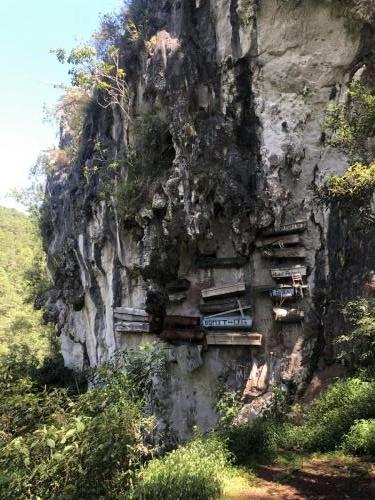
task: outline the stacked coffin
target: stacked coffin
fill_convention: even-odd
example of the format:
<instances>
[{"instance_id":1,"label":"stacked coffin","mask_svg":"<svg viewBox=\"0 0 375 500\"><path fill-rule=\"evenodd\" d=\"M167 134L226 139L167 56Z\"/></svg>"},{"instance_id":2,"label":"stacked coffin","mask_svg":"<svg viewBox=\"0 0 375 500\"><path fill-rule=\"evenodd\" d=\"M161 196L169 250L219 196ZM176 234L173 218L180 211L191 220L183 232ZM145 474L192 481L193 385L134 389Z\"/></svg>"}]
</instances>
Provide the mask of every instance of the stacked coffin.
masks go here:
<instances>
[{"instance_id":1,"label":"stacked coffin","mask_svg":"<svg viewBox=\"0 0 375 500\"><path fill-rule=\"evenodd\" d=\"M149 333L151 330L151 316L143 309L136 308L125 306L120 307L116 307L114 310L114 318L115 330L116 332L135 333Z\"/></svg>"},{"instance_id":2,"label":"stacked coffin","mask_svg":"<svg viewBox=\"0 0 375 500\"><path fill-rule=\"evenodd\" d=\"M212 313L203 317L202 325L206 333L206 343L209 345L261 345L261 335L256 333L250 332L253 322L252 317L243 313L251 308L250 304L242 306L240 299L244 294L246 290L246 285L242 282L241 283L222 285L224 286L210 288L202 290L202 295L203 301L200 307L202 313Z\"/></svg>"},{"instance_id":3,"label":"stacked coffin","mask_svg":"<svg viewBox=\"0 0 375 500\"><path fill-rule=\"evenodd\" d=\"M275 267L270 270L271 277L278 283L268 291L274 305L273 311L275 322L293 323L304 321L304 311L297 307L292 308L283 306L285 302L290 302L297 301L299 297L303 297L307 285L304 280L307 274L307 268L303 265L290 265L292 266ZM256 247L261 250L263 257L274 259L304 259L306 256L306 250L302 245L301 234L307 229L307 222L304 220L280 226L274 229L263 232L262 237L256 241Z\"/></svg>"},{"instance_id":4,"label":"stacked coffin","mask_svg":"<svg viewBox=\"0 0 375 500\"><path fill-rule=\"evenodd\" d=\"M160 337L164 340L181 341L198 341L202 340L204 336L200 324L200 317L192 316L185 316L171 315L164 318L163 332Z\"/></svg>"}]
</instances>

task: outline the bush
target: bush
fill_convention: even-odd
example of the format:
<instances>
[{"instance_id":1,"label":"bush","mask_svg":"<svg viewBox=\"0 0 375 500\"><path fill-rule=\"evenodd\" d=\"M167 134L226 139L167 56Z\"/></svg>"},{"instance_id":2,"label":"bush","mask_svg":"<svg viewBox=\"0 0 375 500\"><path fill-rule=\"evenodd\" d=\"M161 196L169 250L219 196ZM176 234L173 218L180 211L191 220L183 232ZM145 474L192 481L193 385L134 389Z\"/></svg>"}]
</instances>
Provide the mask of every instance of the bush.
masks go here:
<instances>
[{"instance_id":1,"label":"bush","mask_svg":"<svg viewBox=\"0 0 375 500\"><path fill-rule=\"evenodd\" d=\"M299 430L300 444L304 446L307 450L316 451L328 451L337 449L342 443L345 435L356 421L360 419L375 418L375 381L369 382L354 378L351 379L341 380L330 386L327 390L313 405L307 415L305 423Z\"/></svg>"},{"instance_id":2,"label":"bush","mask_svg":"<svg viewBox=\"0 0 375 500\"><path fill-rule=\"evenodd\" d=\"M235 461L240 464L246 464L252 461L256 455L265 459L270 459L275 456L279 448L283 443L282 436L285 430L285 425L279 421L274 419L262 417L259 417L252 421L238 426L233 426L227 430L226 435L228 448L235 458Z\"/></svg>"},{"instance_id":3,"label":"bush","mask_svg":"<svg viewBox=\"0 0 375 500\"><path fill-rule=\"evenodd\" d=\"M354 203L364 204L369 201L375 189L375 162L365 166L361 163L355 163L342 175L331 176L326 183L326 191L324 196L327 202L332 203L350 203L352 207L353 202Z\"/></svg>"},{"instance_id":4,"label":"bush","mask_svg":"<svg viewBox=\"0 0 375 500\"><path fill-rule=\"evenodd\" d=\"M221 481L226 468L229 463L229 456L221 440L213 436L206 438L197 435L193 440L186 445L180 447L163 457L150 461L141 471L138 477L138 482L128 498L136 500L206 500L218 498L222 490Z\"/></svg>"},{"instance_id":5,"label":"bush","mask_svg":"<svg viewBox=\"0 0 375 500\"><path fill-rule=\"evenodd\" d=\"M351 453L361 455L370 455L375 456L375 419L370 419L366 420L362 419L355 422L353 426L350 429L349 433L345 436L342 449L345 453Z\"/></svg>"},{"instance_id":6,"label":"bush","mask_svg":"<svg viewBox=\"0 0 375 500\"><path fill-rule=\"evenodd\" d=\"M6 430L2 435L2 448L0 458L0 498L96 498L102 495L106 498L117 498L129 489L135 471L152 450L145 442L153 427L153 420L144 418L141 411L141 403L133 399L133 392L126 373L113 371L111 377L107 366L105 376L105 383L78 397L69 397L65 389L38 392L30 379L10 380L5 402L1 404L1 418Z\"/></svg>"}]
</instances>

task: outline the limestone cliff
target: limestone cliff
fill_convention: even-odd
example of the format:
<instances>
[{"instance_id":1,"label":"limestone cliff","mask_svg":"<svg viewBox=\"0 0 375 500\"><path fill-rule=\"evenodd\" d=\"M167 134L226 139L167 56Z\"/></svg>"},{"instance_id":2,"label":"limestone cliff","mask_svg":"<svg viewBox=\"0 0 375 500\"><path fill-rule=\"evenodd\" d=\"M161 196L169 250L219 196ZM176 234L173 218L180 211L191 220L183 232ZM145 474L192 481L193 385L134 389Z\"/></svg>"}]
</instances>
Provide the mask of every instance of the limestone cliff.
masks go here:
<instances>
[{"instance_id":1,"label":"limestone cliff","mask_svg":"<svg viewBox=\"0 0 375 500\"><path fill-rule=\"evenodd\" d=\"M199 351L203 365L192 371L181 370L180 351L171 354L170 372L165 393L169 423L177 437L184 437L196 422L207 430L215 424L214 400L219 383L243 392L248 401L265 395L273 384L281 384L294 394L320 365L333 362L332 337L337 334L336 310L330 301L364 293L368 273L375 268L375 257L370 251L374 235L351 234L349 222L339 213L331 213L316 201L316 195L329 174L344 172L347 158L328 144L322 127L328 103L345 99L346 86L361 66L368 64L373 40L373 2L336 2L309 0L148 0L143 5L148 17L146 41L122 47L130 91L130 117L126 117L115 107L104 109L93 102L87 114L80 153L75 163L50 175L47 185L45 244L54 284L46 305L46 317L55 321L66 365L79 370L104 362L119 348L158 339L160 333L123 333L114 327L114 309L121 306L144 309L156 318L175 315L199 317L202 289L243 282L247 289L242 301L252 305L253 330L262 335L262 346L204 346ZM274 321L272 302L266 290L277 286L270 273L270 268L294 268L297 264L308 267L298 306L304 313L304 321L286 323ZM307 222L306 231L298 234L300 255L283 258L274 250L284 246L265 248L258 243L273 229L302 220ZM232 267L201 264L206 259L235 258L243 264ZM129 151L136 151L133 163L139 170L130 180ZM116 188L125 183L120 202ZM103 160L97 172L98 156Z\"/></svg>"}]
</instances>

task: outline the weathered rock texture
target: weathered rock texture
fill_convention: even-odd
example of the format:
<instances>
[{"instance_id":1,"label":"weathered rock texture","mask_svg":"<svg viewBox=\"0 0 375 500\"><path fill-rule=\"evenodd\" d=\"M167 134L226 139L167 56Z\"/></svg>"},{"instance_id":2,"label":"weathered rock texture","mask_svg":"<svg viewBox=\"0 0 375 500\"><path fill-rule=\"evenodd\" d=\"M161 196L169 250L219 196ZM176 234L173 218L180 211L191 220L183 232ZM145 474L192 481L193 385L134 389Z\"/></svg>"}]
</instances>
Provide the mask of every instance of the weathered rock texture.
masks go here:
<instances>
[{"instance_id":1,"label":"weathered rock texture","mask_svg":"<svg viewBox=\"0 0 375 500\"><path fill-rule=\"evenodd\" d=\"M347 222L316 203L316 194L328 175L345 171L346 158L327 145L322 127L327 103L343 100L350 77L366 62L372 35L372 3L347 5L362 9L348 20L340 3L309 0L292 1L270 0L148 0L150 17L148 43L123 50L129 76L131 100L131 121L124 119L116 109L103 109L94 104L88 112L80 155L75 164L48 177L46 208L49 222L44 240L55 285L47 303L46 316L56 322L66 365L79 370L102 363L118 348L158 338L154 335L114 333L113 308L121 305L142 308L154 313L199 315L200 289L244 280L250 289L247 299L253 304L254 329L263 335L263 347L210 347L202 352L203 366L186 376L172 362L168 384L166 414L172 431L180 438L186 436L196 422L207 430L216 423L214 404L217 387L222 383L243 393L248 400L265 395L273 384L282 384L292 392L302 386L322 360L329 365L334 355L329 345L336 331L334 310L328 307L327 291L340 287L340 299L361 291L375 263L368 253L368 246L355 238L349 244ZM268 268L297 263L265 259L253 244L262 229L306 218L308 226L302 238L307 255L309 293L303 300L305 323L277 324L272 320L272 304L267 295L256 292L259 286L273 284ZM156 119L153 141L144 145L153 156L153 172L144 176L148 191L133 214L124 216L113 192L103 196L110 161L122 159L129 149ZM201 255L214 254L218 257L244 256L248 263L240 269L197 269L197 259ZM182 276L192 282L185 301L170 304L167 285ZM87 174L95 163L97 142L104 148L107 161L98 172ZM355 251L358 265L346 266L338 254ZM125 163L114 176L118 185L128 175ZM347 285L356 279L357 287Z\"/></svg>"}]
</instances>

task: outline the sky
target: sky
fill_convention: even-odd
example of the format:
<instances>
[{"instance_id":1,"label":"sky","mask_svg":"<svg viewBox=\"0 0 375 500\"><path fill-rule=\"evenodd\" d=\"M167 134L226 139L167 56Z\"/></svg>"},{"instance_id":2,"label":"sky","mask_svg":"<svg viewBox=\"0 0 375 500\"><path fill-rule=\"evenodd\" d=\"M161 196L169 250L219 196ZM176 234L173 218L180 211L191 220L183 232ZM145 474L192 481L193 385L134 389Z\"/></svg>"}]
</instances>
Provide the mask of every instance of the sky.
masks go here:
<instances>
[{"instance_id":1,"label":"sky","mask_svg":"<svg viewBox=\"0 0 375 500\"><path fill-rule=\"evenodd\" d=\"M52 108L61 92L53 88L53 84L68 83L67 67L60 64L54 55L49 53L50 49L62 47L68 49L88 40L99 24L100 14L115 12L123 4L123 0L0 0L0 17L1 21L0 40L0 94L1 98L0 111L0 205L20 208L7 194L14 188L22 188L27 186L29 169L33 165L40 151L48 148L57 142L56 125L43 123L43 105Z\"/></svg>"}]
</instances>

